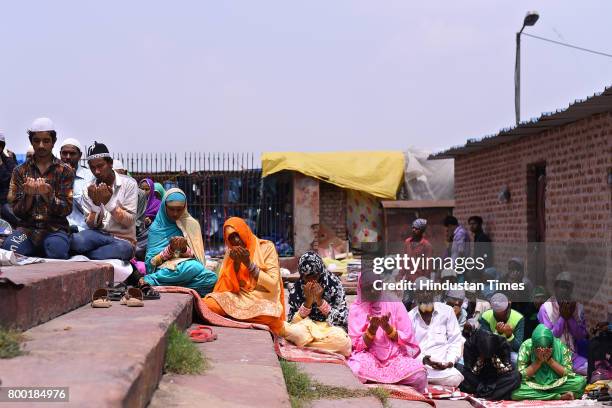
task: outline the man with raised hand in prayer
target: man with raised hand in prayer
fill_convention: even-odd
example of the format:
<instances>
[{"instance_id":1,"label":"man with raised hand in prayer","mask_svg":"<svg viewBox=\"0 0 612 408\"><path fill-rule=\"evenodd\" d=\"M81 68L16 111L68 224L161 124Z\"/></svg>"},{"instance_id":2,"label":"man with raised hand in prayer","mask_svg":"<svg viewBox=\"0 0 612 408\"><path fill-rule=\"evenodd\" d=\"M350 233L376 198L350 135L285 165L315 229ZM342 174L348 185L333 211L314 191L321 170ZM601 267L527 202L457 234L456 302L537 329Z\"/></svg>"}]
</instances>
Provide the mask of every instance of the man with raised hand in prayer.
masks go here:
<instances>
[{"instance_id":1,"label":"man with raised hand in prayer","mask_svg":"<svg viewBox=\"0 0 612 408\"><path fill-rule=\"evenodd\" d=\"M479 321L481 328L504 337L510 344L512 350L511 355L512 363L515 367L518 356L518 352L524 339L524 318L522 314L511 308L511 303L505 294L501 293L496 293L490 298L491 309L482 314Z\"/></svg>"},{"instance_id":2,"label":"man with raised hand in prayer","mask_svg":"<svg viewBox=\"0 0 612 408\"><path fill-rule=\"evenodd\" d=\"M72 210L72 190L74 173L70 167L54 156L52 151L57 139L55 127L49 118L37 118L28 129L29 140L34 150L34 155L14 170L9 187L8 200L15 215L21 219L20 226L4 242L2 248L27 256L39 256L56 259L68 259L70 244L68 217Z\"/></svg>"},{"instance_id":3,"label":"man with raised hand in prayer","mask_svg":"<svg viewBox=\"0 0 612 408\"><path fill-rule=\"evenodd\" d=\"M88 150L88 164L95 178L84 191L83 204L86 222L89 228L73 235L72 248L73 253L84 255L91 259L120 259L124 261L128 261L133 258L136 241L136 219L138 186L135 180L131 177L119 174L113 170L113 160L105 144L95 142Z\"/></svg>"},{"instance_id":4,"label":"man with raised hand in prayer","mask_svg":"<svg viewBox=\"0 0 612 408\"><path fill-rule=\"evenodd\" d=\"M71 214L68 217L68 221L73 232L78 232L88 228L85 220L82 201L84 191L90 183L94 180L94 176L89 169L80 164L82 156L82 148L79 141L72 138L67 138L60 145L60 156L62 161L73 169L75 173L73 188L73 206Z\"/></svg>"}]
</instances>

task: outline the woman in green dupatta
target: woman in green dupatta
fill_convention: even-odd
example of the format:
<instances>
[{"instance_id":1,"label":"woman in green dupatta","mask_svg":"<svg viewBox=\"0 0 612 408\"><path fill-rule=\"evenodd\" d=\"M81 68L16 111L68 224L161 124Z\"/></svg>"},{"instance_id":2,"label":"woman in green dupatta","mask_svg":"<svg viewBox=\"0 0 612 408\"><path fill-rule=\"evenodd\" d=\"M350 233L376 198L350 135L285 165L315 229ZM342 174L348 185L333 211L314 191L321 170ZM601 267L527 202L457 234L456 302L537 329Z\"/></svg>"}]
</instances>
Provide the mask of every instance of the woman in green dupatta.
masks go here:
<instances>
[{"instance_id":1,"label":"woman in green dupatta","mask_svg":"<svg viewBox=\"0 0 612 408\"><path fill-rule=\"evenodd\" d=\"M568 400L582 397L586 383L586 378L573 372L571 352L559 339L555 338L551 330L540 323L533 332L532 338L525 341L520 348L518 358L518 369L522 377L521 386L512 393L512 400Z\"/></svg>"},{"instance_id":2,"label":"woman in green dupatta","mask_svg":"<svg viewBox=\"0 0 612 408\"><path fill-rule=\"evenodd\" d=\"M158 212L149 230L147 251L145 261L147 273L142 280L152 286L184 286L195 290L203 297L214 289L217 278L215 273L205 268L205 258L203 241L199 222L188 214L185 193L181 190L176 188L169 190L164 196Z\"/></svg>"},{"instance_id":3,"label":"woman in green dupatta","mask_svg":"<svg viewBox=\"0 0 612 408\"><path fill-rule=\"evenodd\" d=\"M166 191L162 184L158 182L155 182L154 185L154 194L161 200L163 199L165 194L166 194Z\"/></svg>"}]
</instances>

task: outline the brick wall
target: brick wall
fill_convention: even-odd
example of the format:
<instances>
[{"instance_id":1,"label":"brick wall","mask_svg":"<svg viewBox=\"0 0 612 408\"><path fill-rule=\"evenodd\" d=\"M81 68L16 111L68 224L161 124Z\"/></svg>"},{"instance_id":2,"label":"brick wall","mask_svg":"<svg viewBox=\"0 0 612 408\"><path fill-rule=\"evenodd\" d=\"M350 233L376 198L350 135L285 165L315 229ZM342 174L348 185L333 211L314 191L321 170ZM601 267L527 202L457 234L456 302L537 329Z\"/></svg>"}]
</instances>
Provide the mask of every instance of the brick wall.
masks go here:
<instances>
[{"instance_id":1,"label":"brick wall","mask_svg":"<svg viewBox=\"0 0 612 408\"><path fill-rule=\"evenodd\" d=\"M347 214L346 191L343 189L334 185L320 181L319 202L320 224L326 225L334 231L337 237L343 240L347 240L347 229L346 224Z\"/></svg>"},{"instance_id":2,"label":"brick wall","mask_svg":"<svg viewBox=\"0 0 612 408\"><path fill-rule=\"evenodd\" d=\"M612 189L607 182L608 173L612 167L612 114L608 113L590 117L568 125L455 159L455 214L464 225L470 215L481 215L485 221L485 229L497 243L526 243L533 234L533 194L528 191L528 179L533 175L533 164L546 163L546 242L564 244L571 242L587 243L589 248L607 247L612 243ZM547 278L550 286L550 275L555 273L552 268L567 268L565 261L558 258L558 254L547 254ZM600 294L609 302L612 297L610 281L610 262L596 270L607 275L607 289L602 289ZM518 255L527 258L527 248L523 254L504 253L501 247L496 254L496 265L503 270L509 257ZM508 203L500 203L497 196L504 186L508 186L512 197ZM586 267L580 273L588 282L592 277Z\"/></svg>"}]
</instances>

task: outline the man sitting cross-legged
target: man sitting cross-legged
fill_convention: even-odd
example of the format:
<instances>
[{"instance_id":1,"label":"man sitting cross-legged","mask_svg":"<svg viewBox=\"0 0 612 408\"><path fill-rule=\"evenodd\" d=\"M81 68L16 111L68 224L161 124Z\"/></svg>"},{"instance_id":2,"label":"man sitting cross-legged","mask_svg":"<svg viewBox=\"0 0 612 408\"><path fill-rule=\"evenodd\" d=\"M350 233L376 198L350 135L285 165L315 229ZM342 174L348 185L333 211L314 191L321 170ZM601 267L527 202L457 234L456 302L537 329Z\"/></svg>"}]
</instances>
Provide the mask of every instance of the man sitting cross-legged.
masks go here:
<instances>
[{"instance_id":1,"label":"man sitting cross-legged","mask_svg":"<svg viewBox=\"0 0 612 408\"><path fill-rule=\"evenodd\" d=\"M8 201L14 213L20 220L20 226L4 242L1 248L28 256L42 256L47 258L68 259L70 244L68 216L72 210L72 191L74 176L73 170L53 155L52 150L57 138L55 127L49 118L40 118L35 120L28 131L30 142L34 150L34 154L14 170L9 187Z\"/></svg>"},{"instance_id":2,"label":"man sitting cross-legged","mask_svg":"<svg viewBox=\"0 0 612 408\"><path fill-rule=\"evenodd\" d=\"M119 174L113 170L113 161L107 147L103 144L95 142L88 150L88 164L95 177L85 190L83 196L83 208L85 212L87 226L91 229L82 231L73 235L71 250L75 253L84 255L91 259L108 259L117 258L127 262L133 257L136 240L135 221L137 206L137 183L133 178Z\"/></svg>"},{"instance_id":3,"label":"man sitting cross-legged","mask_svg":"<svg viewBox=\"0 0 612 408\"><path fill-rule=\"evenodd\" d=\"M427 279L422 277L415 281L415 294L417 305L408 314L415 331L415 339L421 350L422 361L427 370L427 378L429 383L456 387L462 382L464 376L454 367L462 356L462 351L464 340L455 313L451 307L443 303L433 301L434 296L433 292L425 290Z\"/></svg>"}]
</instances>

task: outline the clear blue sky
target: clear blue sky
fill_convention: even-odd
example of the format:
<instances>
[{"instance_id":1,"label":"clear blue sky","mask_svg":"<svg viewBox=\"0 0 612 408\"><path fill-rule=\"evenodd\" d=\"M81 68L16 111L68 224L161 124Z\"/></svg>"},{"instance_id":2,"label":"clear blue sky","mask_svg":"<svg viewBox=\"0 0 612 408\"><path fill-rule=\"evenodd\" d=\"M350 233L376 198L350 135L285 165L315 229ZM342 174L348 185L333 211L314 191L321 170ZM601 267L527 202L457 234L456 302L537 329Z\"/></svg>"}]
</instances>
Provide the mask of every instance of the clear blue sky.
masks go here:
<instances>
[{"instance_id":1,"label":"clear blue sky","mask_svg":"<svg viewBox=\"0 0 612 408\"><path fill-rule=\"evenodd\" d=\"M50 116L56 123L61 137L75 137L88 144L95 140L106 142L114 152L199 151L234 151L255 152L281 150L403 149L412 145L435 151L489 134L514 123L513 84L515 35L527 10L539 10L541 19L530 33L612 53L612 1L412 1L404 0L214 1L58 1L0 0L0 128L5 130L9 147L19 153L27 148L26 128L36 116ZM568 106L568 102L599 92L612 83L612 59L584 53L523 37L523 119Z\"/></svg>"}]
</instances>

